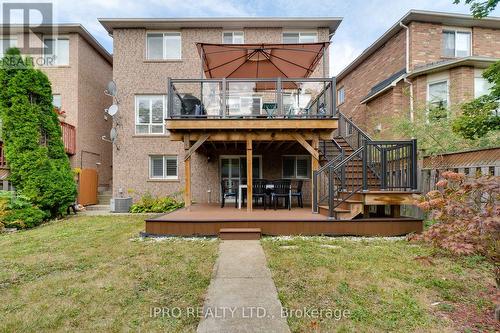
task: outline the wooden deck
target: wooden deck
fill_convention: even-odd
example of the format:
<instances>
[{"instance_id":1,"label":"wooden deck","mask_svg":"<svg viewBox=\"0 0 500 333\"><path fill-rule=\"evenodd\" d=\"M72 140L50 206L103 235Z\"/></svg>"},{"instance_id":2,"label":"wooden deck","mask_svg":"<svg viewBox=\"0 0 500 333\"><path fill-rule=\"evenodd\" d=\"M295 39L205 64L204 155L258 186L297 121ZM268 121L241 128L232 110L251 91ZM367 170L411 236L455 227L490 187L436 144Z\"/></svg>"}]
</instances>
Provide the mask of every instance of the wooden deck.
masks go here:
<instances>
[{"instance_id":1,"label":"wooden deck","mask_svg":"<svg viewBox=\"0 0 500 333\"><path fill-rule=\"evenodd\" d=\"M326 216L319 214L313 214L310 207L306 208L298 208L294 207L290 210L282 209L275 210L269 209L265 211L259 207L250 212L244 210L239 210L230 205L220 209L219 205L195 204L189 208L184 208L162 216L146 220L145 234L154 235L200 236L217 236L221 228L260 228L263 235L348 235L371 236L397 236L415 232L422 232L423 224L421 220L406 217L394 218L376 218L349 220L329 220Z\"/></svg>"}]
</instances>

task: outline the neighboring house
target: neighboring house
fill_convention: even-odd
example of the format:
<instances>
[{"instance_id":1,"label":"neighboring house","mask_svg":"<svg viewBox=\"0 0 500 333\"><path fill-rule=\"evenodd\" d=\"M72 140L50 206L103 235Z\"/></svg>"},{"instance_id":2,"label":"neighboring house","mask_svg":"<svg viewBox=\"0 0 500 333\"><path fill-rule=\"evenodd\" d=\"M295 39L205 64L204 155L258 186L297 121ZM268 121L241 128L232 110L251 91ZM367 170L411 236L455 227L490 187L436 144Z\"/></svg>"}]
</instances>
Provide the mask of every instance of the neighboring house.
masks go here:
<instances>
[{"instance_id":1,"label":"neighboring house","mask_svg":"<svg viewBox=\"0 0 500 333\"><path fill-rule=\"evenodd\" d=\"M421 220L400 220L400 205L412 203L411 194L416 188L416 141L375 143L354 124L350 124L351 131L357 136L344 137L336 130L349 121L337 113L335 78L329 77L327 47L341 20L336 18L190 18L186 19L100 19L101 23L113 38L114 53L113 77L117 87L120 110L113 120L117 135L113 151L113 194L115 199L132 195L135 201L148 192L159 197L183 192L186 207L184 221L147 220L145 232L159 234L218 234L223 212L230 212L244 201L250 214L270 191L284 199L289 197L289 180L294 193L300 188L304 204L312 208L306 213L283 212L282 223L265 223L279 220L280 214L259 216L234 213L235 221L245 217L265 233L360 234L393 235L422 230ZM323 224L330 219L350 220L356 218L385 217L385 205L390 206L391 221L383 220ZM226 207L222 210L205 204L219 202L227 195ZM237 195L237 202L227 203Z\"/></svg>"},{"instance_id":2,"label":"neighboring house","mask_svg":"<svg viewBox=\"0 0 500 333\"><path fill-rule=\"evenodd\" d=\"M494 17L475 19L468 15L411 10L379 38L337 76L337 91L340 111L344 113L370 134L375 134L383 138L393 138L391 131L391 119L398 117L414 117L414 110L427 110L427 117L446 116L446 112L455 112L461 103L488 93L489 84L482 76L483 70L496 61L500 60L500 18Z\"/></svg>"},{"instance_id":3,"label":"neighboring house","mask_svg":"<svg viewBox=\"0 0 500 333\"><path fill-rule=\"evenodd\" d=\"M41 26L24 31L24 27L16 25L0 26L0 58L9 47L16 47L20 49L23 55L30 55L36 67L41 69L48 77L52 86L53 102L60 119L65 148L73 168L88 168L97 169L100 187L109 188L112 183L112 148L111 143L101 140L103 136L109 136L112 123L111 119L105 120L103 111L112 104L112 99L104 94L107 84L112 78L112 57L95 39L84 27L78 24L57 24L59 25ZM1 154L0 159L0 169L3 161Z\"/></svg>"},{"instance_id":4,"label":"neighboring house","mask_svg":"<svg viewBox=\"0 0 500 333\"><path fill-rule=\"evenodd\" d=\"M463 173L468 176L486 175L495 176L500 176L500 148L489 148L485 149L479 149L443 154L435 156L425 156L422 162L422 170L421 187L423 194L431 190L436 189L435 185L440 179L440 174L444 171L451 171Z\"/></svg>"}]
</instances>

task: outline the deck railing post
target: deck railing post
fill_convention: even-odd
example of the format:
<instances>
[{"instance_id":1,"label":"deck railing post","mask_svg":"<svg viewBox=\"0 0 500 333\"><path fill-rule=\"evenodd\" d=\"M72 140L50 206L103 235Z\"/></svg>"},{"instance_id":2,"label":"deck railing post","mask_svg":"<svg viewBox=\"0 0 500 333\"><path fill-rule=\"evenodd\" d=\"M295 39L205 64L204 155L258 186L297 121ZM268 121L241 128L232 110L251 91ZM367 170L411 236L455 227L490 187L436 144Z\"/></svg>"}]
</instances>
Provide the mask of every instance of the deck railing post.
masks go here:
<instances>
[{"instance_id":1,"label":"deck railing post","mask_svg":"<svg viewBox=\"0 0 500 333\"><path fill-rule=\"evenodd\" d=\"M346 183L346 178L345 167L345 163L341 168L341 189L345 189L347 188ZM341 162L344 160L345 156L345 152L343 149L341 152Z\"/></svg>"},{"instance_id":2,"label":"deck railing post","mask_svg":"<svg viewBox=\"0 0 500 333\"><path fill-rule=\"evenodd\" d=\"M387 163L387 161L386 148L382 147L381 150L381 189L386 189L387 184L386 183Z\"/></svg>"},{"instance_id":3,"label":"deck railing post","mask_svg":"<svg viewBox=\"0 0 500 333\"><path fill-rule=\"evenodd\" d=\"M278 114L281 116L284 115L283 109L282 86L282 81L281 77L278 77L276 81L276 94Z\"/></svg>"},{"instance_id":4,"label":"deck railing post","mask_svg":"<svg viewBox=\"0 0 500 333\"><path fill-rule=\"evenodd\" d=\"M362 162L362 164L363 182L362 187L363 185L363 191L367 191L368 189L367 174L368 160L367 162L368 156L368 144L367 140L363 140Z\"/></svg>"},{"instance_id":5,"label":"deck railing post","mask_svg":"<svg viewBox=\"0 0 500 333\"><path fill-rule=\"evenodd\" d=\"M418 187L418 171L417 160L418 156L417 145L417 141L416 139L412 139L412 155L411 160L412 164L411 169L412 167L412 189L417 191Z\"/></svg>"},{"instance_id":6,"label":"deck railing post","mask_svg":"<svg viewBox=\"0 0 500 333\"><path fill-rule=\"evenodd\" d=\"M314 170L316 171L313 171L313 213L319 213L318 194L318 171Z\"/></svg>"},{"instance_id":7,"label":"deck railing post","mask_svg":"<svg viewBox=\"0 0 500 333\"><path fill-rule=\"evenodd\" d=\"M334 197L334 185L335 187L333 173L334 167L330 166L328 172L329 170L328 177L328 197L329 217L333 218L335 213L334 210L334 201L333 203Z\"/></svg>"},{"instance_id":8,"label":"deck railing post","mask_svg":"<svg viewBox=\"0 0 500 333\"><path fill-rule=\"evenodd\" d=\"M336 97L336 77L332 77L331 82L331 116L335 117L337 113L337 107L336 102L337 104Z\"/></svg>"},{"instance_id":9,"label":"deck railing post","mask_svg":"<svg viewBox=\"0 0 500 333\"><path fill-rule=\"evenodd\" d=\"M172 81L170 77L168 77L167 80L167 118L172 118L173 112L173 96Z\"/></svg>"},{"instance_id":10,"label":"deck railing post","mask_svg":"<svg viewBox=\"0 0 500 333\"><path fill-rule=\"evenodd\" d=\"M226 78L222 78L221 89L222 96L221 97L221 108L220 117L223 118L225 117L226 113Z\"/></svg>"}]
</instances>

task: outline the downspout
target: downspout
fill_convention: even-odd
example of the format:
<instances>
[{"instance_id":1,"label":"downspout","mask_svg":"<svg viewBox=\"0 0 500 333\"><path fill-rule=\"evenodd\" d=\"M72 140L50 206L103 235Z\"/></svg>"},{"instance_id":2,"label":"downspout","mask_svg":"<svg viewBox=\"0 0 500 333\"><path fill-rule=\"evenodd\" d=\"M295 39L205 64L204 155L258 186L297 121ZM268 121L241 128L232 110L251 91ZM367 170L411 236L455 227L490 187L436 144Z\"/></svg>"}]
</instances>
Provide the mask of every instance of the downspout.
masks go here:
<instances>
[{"instance_id":1,"label":"downspout","mask_svg":"<svg viewBox=\"0 0 500 333\"><path fill-rule=\"evenodd\" d=\"M411 122L414 122L414 102L413 85L412 81L408 80L407 76L410 72L410 32L409 27L405 25L404 25L401 20L398 24L406 30L406 60L405 64L406 66L406 74L404 78L404 82L410 85L410 118Z\"/></svg>"}]
</instances>

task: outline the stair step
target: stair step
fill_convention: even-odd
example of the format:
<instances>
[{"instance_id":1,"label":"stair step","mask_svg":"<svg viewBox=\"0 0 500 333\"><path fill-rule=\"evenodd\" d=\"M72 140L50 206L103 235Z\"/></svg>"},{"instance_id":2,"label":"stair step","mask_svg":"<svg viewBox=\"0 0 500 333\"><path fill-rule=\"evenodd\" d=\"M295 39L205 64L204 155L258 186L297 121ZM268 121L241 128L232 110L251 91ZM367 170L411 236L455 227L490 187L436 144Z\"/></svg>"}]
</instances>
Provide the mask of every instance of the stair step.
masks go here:
<instances>
[{"instance_id":1,"label":"stair step","mask_svg":"<svg viewBox=\"0 0 500 333\"><path fill-rule=\"evenodd\" d=\"M109 203L108 205L103 204L100 204L96 205L90 205L85 207L86 210L89 211L110 211L110 207Z\"/></svg>"},{"instance_id":2,"label":"stair step","mask_svg":"<svg viewBox=\"0 0 500 333\"><path fill-rule=\"evenodd\" d=\"M256 240L260 239L261 235L261 228L223 228L219 230L219 238L222 240Z\"/></svg>"}]
</instances>

